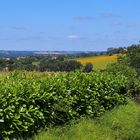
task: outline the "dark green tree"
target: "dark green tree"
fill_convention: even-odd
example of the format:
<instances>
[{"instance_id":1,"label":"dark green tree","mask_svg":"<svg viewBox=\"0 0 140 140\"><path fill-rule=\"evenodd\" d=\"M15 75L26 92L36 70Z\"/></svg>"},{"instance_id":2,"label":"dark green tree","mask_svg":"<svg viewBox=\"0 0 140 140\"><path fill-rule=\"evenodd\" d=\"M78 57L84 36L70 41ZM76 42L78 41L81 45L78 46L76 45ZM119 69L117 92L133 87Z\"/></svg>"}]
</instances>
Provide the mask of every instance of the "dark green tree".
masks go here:
<instances>
[{"instance_id":1,"label":"dark green tree","mask_svg":"<svg viewBox=\"0 0 140 140\"><path fill-rule=\"evenodd\" d=\"M126 57L123 57L125 58L121 60L122 62L131 67L135 68L139 75L140 73L140 45L139 44L137 45L133 45L127 48L127 52Z\"/></svg>"},{"instance_id":2,"label":"dark green tree","mask_svg":"<svg viewBox=\"0 0 140 140\"><path fill-rule=\"evenodd\" d=\"M92 63L88 63L84 66L83 71L83 72L87 72L88 73L92 71L93 70L93 66Z\"/></svg>"}]
</instances>

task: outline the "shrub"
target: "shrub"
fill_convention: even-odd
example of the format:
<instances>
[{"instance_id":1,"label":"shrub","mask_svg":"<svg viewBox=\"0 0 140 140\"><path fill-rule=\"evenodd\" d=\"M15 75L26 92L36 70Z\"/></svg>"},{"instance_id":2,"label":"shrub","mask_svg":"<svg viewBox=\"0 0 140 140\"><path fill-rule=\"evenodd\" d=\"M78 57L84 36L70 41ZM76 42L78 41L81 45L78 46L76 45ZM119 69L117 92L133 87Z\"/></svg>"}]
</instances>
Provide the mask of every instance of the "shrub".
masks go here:
<instances>
[{"instance_id":1,"label":"shrub","mask_svg":"<svg viewBox=\"0 0 140 140\"><path fill-rule=\"evenodd\" d=\"M137 77L137 73L135 69L131 67L130 67L125 64L121 62L116 62L118 63L114 63L109 65L108 66L106 71L109 73L113 73L112 74L117 76L118 75L122 75L126 77L128 81L128 92L132 95L139 94L140 90L140 80L138 76Z\"/></svg>"},{"instance_id":2,"label":"shrub","mask_svg":"<svg viewBox=\"0 0 140 140\"><path fill-rule=\"evenodd\" d=\"M30 136L35 133L43 127L47 127L50 125L58 125L66 123L72 119L76 119L82 116L89 116L92 118L100 116L107 110L111 109L117 105L126 103L128 95L127 90L127 79L123 76L115 76L111 74L95 73L90 73L86 74L84 73L78 72L76 73L70 73L50 75L43 77L31 76L25 73L15 73L0 80L0 139L12 139L15 137L26 137Z\"/></svg>"},{"instance_id":3,"label":"shrub","mask_svg":"<svg viewBox=\"0 0 140 140\"><path fill-rule=\"evenodd\" d=\"M88 63L84 66L83 71L83 72L87 72L88 73L92 71L93 70L93 66L92 63Z\"/></svg>"}]
</instances>

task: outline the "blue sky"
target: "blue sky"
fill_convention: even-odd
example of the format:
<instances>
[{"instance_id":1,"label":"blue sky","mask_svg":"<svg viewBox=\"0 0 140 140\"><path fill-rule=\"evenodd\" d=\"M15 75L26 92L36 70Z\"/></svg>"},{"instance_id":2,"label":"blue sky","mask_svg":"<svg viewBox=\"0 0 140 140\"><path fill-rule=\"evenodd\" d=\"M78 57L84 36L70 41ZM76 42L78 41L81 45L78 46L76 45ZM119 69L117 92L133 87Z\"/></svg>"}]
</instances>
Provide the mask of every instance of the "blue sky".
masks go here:
<instances>
[{"instance_id":1,"label":"blue sky","mask_svg":"<svg viewBox=\"0 0 140 140\"><path fill-rule=\"evenodd\" d=\"M1 0L0 3L0 50L37 50L44 51L51 50L86 51L98 51L105 50L110 47L121 47L130 45L136 43L140 42L140 0Z\"/></svg>"}]
</instances>

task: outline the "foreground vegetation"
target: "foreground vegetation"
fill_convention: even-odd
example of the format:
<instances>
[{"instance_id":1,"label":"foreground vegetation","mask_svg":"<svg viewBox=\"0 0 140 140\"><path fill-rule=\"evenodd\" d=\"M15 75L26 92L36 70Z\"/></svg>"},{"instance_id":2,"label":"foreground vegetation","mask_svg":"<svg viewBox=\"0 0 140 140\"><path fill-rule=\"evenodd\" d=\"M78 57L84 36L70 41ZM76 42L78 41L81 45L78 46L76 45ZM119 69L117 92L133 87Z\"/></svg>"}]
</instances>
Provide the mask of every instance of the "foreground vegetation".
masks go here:
<instances>
[{"instance_id":1,"label":"foreground vegetation","mask_svg":"<svg viewBox=\"0 0 140 140\"><path fill-rule=\"evenodd\" d=\"M79 119L80 117L87 116L91 118L95 118L100 116L108 110L110 110L116 106L127 103L127 97L129 97L128 82L127 78L121 75L115 76L111 74L97 73L88 73L76 72L78 73L53 74L44 77L40 77L31 75L24 73L14 73L6 77L0 78L0 123L0 139L12 139L15 137L28 137L38 132L40 129L48 127L51 125L61 125L67 123L72 120Z\"/></svg>"},{"instance_id":2,"label":"foreground vegetation","mask_svg":"<svg viewBox=\"0 0 140 140\"><path fill-rule=\"evenodd\" d=\"M117 107L111 111L108 112L103 115L100 119L96 120L86 119L88 118L81 119L81 121L79 121L79 123L68 125L64 127L52 128L45 132L40 133L39 135L35 137L35 140L139 140L140 138L140 105L137 104L132 101L131 101L126 105L125 105Z\"/></svg>"}]
</instances>

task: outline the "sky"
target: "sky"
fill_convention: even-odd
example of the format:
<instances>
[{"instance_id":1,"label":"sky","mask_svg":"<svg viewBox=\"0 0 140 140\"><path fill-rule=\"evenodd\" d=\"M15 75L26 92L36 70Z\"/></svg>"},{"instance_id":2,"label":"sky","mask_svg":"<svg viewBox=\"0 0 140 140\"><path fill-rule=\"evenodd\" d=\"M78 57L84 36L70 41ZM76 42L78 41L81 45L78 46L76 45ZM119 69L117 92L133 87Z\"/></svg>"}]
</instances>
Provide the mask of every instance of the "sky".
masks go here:
<instances>
[{"instance_id":1,"label":"sky","mask_svg":"<svg viewBox=\"0 0 140 140\"><path fill-rule=\"evenodd\" d=\"M132 44L138 44L140 40L140 0L1 0L0 3L0 50L22 50L57 51L103 51L111 47L121 47L128 46Z\"/></svg>"}]
</instances>

